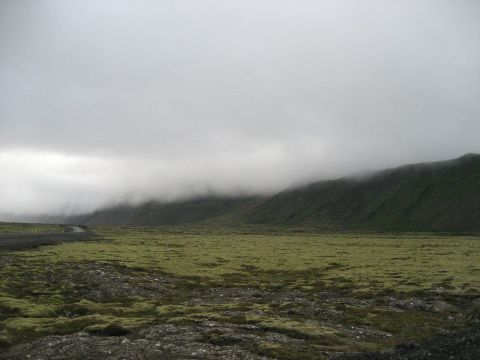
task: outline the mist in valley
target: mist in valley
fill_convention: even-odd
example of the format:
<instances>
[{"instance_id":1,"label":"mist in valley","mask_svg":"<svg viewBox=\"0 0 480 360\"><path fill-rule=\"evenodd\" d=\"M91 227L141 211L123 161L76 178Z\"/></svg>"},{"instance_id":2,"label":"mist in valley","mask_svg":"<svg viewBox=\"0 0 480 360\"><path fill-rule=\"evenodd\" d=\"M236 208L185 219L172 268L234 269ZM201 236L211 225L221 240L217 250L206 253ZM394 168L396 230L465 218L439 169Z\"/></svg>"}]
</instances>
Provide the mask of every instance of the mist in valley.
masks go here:
<instances>
[{"instance_id":1,"label":"mist in valley","mask_svg":"<svg viewBox=\"0 0 480 360\"><path fill-rule=\"evenodd\" d=\"M478 135L480 131L480 3L471 0L341 1L177 1L3 1L0 6L0 217L11 220L24 216L84 213L123 202L137 204L150 199L169 201L210 194L227 195L269 194L297 184L416 162L441 160L480 150Z\"/></svg>"}]
</instances>

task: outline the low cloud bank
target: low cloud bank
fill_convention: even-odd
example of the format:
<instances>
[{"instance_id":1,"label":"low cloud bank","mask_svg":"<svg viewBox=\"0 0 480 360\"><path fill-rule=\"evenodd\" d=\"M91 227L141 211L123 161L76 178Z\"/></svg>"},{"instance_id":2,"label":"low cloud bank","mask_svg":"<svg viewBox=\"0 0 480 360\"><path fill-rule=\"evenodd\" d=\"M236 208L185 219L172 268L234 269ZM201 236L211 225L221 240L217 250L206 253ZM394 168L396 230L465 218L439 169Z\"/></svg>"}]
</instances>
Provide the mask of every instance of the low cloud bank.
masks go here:
<instances>
[{"instance_id":1,"label":"low cloud bank","mask_svg":"<svg viewBox=\"0 0 480 360\"><path fill-rule=\"evenodd\" d=\"M166 201L204 194L259 194L275 192L291 185L414 162L440 160L480 151L480 125L480 1L419 0L391 1L380 0L298 1L277 0L232 2L220 0L125 1L119 0L69 2L63 1L8 0L0 2L0 217L11 218L27 214L69 214L86 212L123 201L136 203L153 198Z\"/></svg>"}]
</instances>

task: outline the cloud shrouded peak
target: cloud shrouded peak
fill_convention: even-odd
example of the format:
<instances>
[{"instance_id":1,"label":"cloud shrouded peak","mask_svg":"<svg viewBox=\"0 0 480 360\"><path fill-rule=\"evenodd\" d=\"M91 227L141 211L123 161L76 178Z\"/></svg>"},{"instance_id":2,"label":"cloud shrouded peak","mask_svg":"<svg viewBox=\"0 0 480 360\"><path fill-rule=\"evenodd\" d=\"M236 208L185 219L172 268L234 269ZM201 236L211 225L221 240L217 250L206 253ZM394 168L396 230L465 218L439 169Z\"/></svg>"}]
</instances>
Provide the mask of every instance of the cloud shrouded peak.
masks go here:
<instances>
[{"instance_id":1,"label":"cloud shrouded peak","mask_svg":"<svg viewBox=\"0 0 480 360\"><path fill-rule=\"evenodd\" d=\"M273 192L295 183L410 162L445 159L480 150L480 3L471 0L341 1L161 1L61 1L5 0L0 5L0 214L68 213L90 211L98 207L125 200L136 202L152 198L168 200L210 192L225 194Z\"/></svg>"}]
</instances>

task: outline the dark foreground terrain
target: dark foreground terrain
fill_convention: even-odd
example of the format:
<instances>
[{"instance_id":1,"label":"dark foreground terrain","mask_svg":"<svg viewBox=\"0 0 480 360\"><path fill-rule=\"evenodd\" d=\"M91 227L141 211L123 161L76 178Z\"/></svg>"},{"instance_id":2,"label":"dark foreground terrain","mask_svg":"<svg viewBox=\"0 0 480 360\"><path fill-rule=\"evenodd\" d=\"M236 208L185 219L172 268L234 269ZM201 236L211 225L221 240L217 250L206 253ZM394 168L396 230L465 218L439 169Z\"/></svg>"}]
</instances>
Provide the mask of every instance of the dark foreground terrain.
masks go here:
<instances>
[{"instance_id":1,"label":"dark foreground terrain","mask_svg":"<svg viewBox=\"0 0 480 360\"><path fill-rule=\"evenodd\" d=\"M480 318L480 239L476 237L445 236L424 234L369 235L361 234L307 234L242 231L218 231L190 228L102 228L94 228L95 241L78 241L21 250L0 250L0 359L293 359L478 359L480 348L479 322Z\"/></svg>"},{"instance_id":2,"label":"dark foreground terrain","mask_svg":"<svg viewBox=\"0 0 480 360\"><path fill-rule=\"evenodd\" d=\"M51 336L13 349L10 354L0 355L1 359L61 359L84 360L106 359L110 360L125 359L193 359L197 358L212 359L269 359L276 356L275 350L266 346L252 345L269 339L278 342L282 336L265 333L260 336L255 334L259 329L254 326L227 326L214 322L209 322L201 325L159 325L150 327L133 334L125 334L93 336L86 333L80 333L63 336ZM464 331L435 337L428 342L399 344L393 351L360 353L331 357L338 360L420 360L424 359L449 360L455 359L470 360L480 360L480 327L476 326ZM281 358L295 359L323 359L322 353L309 353L308 349L278 354Z\"/></svg>"}]
</instances>

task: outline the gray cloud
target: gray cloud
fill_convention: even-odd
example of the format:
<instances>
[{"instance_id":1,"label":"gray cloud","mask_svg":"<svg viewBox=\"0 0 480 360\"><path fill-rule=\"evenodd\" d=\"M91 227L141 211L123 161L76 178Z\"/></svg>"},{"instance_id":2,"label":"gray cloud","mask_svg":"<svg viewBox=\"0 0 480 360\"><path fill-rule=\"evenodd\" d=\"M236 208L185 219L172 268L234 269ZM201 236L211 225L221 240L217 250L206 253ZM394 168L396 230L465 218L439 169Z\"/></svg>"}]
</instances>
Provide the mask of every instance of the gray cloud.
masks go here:
<instances>
[{"instance_id":1,"label":"gray cloud","mask_svg":"<svg viewBox=\"0 0 480 360\"><path fill-rule=\"evenodd\" d=\"M128 199L136 202L151 198L170 200L208 192L229 193L262 193L276 191L295 183L411 162L445 159L480 150L480 2L472 0L424 0L388 1L382 0L296 1L274 0L255 1L193 0L149 1L106 0L98 1L3 0L0 4L0 169L0 214L80 212Z\"/></svg>"}]
</instances>

